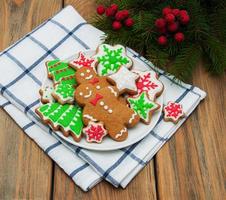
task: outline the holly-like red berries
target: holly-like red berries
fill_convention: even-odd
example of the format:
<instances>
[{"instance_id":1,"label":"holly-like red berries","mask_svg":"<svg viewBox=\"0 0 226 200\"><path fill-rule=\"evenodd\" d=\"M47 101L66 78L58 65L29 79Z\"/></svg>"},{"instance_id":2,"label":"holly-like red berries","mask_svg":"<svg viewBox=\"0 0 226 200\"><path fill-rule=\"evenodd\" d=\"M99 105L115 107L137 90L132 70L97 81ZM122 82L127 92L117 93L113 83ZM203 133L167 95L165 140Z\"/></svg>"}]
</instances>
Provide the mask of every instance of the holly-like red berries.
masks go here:
<instances>
[{"instance_id":1,"label":"holly-like red berries","mask_svg":"<svg viewBox=\"0 0 226 200\"><path fill-rule=\"evenodd\" d=\"M122 25L121 22L117 21L115 21L112 23L112 27L114 30L118 30L121 29Z\"/></svg>"},{"instance_id":2,"label":"holly-like red berries","mask_svg":"<svg viewBox=\"0 0 226 200\"><path fill-rule=\"evenodd\" d=\"M131 18L127 18L124 23L126 27L132 27L134 23L134 20Z\"/></svg>"},{"instance_id":3,"label":"holly-like red berries","mask_svg":"<svg viewBox=\"0 0 226 200\"><path fill-rule=\"evenodd\" d=\"M183 33L179 32L174 35L174 39L179 43L183 41L184 41L185 38Z\"/></svg>"},{"instance_id":4,"label":"holly-like red berries","mask_svg":"<svg viewBox=\"0 0 226 200\"><path fill-rule=\"evenodd\" d=\"M158 44L163 46L167 44L167 40L166 36L160 36L158 39Z\"/></svg>"},{"instance_id":5,"label":"holly-like red berries","mask_svg":"<svg viewBox=\"0 0 226 200\"><path fill-rule=\"evenodd\" d=\"M103 15L105 12L105 7L103 5L99 5L96 10L97 10L97 12L99 15Z\"/></svg>"},{"instance_id":6,"label":"holly-like red berries","mask_svg":"<svg viewBox=\"0 0 226 200\"><path fill-rule=\"evenodd\" d=\"M159 45L166 45L169 37L173 37L175 41L179 43L185 40L184 32L183 34L182 31L187 24L188 24L190 20L190 16L189 16L187 11L186 10L182 10L175 8L166 7L162 9L162 18L160 18L156 19L155 24L155 26L159 34L161 34L161 36L159 36L157 40Z\"/></svg>"},{"instance_id":7,"label":"holly-like red berries","mask_svg":"<svg viewBox=\"0 0 226 200\"><path fill-rule=\"evenodd\" d=\"M118 5L116 4L111 4L110 6L106 8L102 5L99 5L96 10L99 15L103 15L105 12L106 17L110 18L112 22L112 29L115 30L120 30L122 28L123 24L124 26L129 28L133 26L134 24L134 20L129 16L130 14L128 10L118 10Z\"/></svg>"}]
</instances>

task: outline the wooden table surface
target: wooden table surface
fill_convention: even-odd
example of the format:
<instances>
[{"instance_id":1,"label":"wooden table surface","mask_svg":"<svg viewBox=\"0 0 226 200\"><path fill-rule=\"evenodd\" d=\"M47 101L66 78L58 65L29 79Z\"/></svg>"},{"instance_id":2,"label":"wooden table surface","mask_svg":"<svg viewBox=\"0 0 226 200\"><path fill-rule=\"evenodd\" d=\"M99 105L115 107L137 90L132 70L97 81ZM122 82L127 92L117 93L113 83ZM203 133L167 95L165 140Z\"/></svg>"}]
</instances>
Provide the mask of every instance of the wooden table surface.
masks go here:
<instances>
[{"instance_id":1,"label":"wooden table surface","mask_svg":"<svg viewBox=\"0 0 226 200\"><path fill-rule=\"evenodd\" d=\"M0 200L15 199L74 199L78 200L83 199L140 199L144 200L153 199L217 199L221 200L226 199L226 118L225 114L226 108L226 76L218 77L214 77L208 74L201 63L194 72L192 83L206 91L208 94L207 98L202 102L185 123L172 138L157 154L154 158L133 180L126 189L116 189L112 186L104 181L99 184L90 191L85 193L71 181L69 177L28 137L24 133L6 113L1 108L0 116ZM70 4L74 6L86 20L90 21L96 5L94 0L13 0L0 0L0 50L2 50L20 38L39 24L53 15L63 7Z\"/></svg>"}]
</instances>

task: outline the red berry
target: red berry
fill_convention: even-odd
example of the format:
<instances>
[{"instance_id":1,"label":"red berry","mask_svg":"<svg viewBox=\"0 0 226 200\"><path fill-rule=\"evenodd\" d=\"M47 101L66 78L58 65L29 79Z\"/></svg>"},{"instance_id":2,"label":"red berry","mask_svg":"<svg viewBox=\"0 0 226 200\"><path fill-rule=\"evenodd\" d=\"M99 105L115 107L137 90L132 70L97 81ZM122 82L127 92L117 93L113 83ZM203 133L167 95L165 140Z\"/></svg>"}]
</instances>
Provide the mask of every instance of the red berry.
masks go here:
<instances>
[{"instance_id":1,"label":"red berry","mask_svg":"<svg viewBox=\"0 0 226 200\"><path fill-rule=\"evenodd\" d=\"M167 44L167 40L166 36L160 36L158 39L158 44L161 45L166 45Z\"/></svg>"},{"instance_id":2,"label":"red berry","mask_svg":"<svg viewBox=\"0 0 226 200\"><path fill-rule=\"evenodd\" d=\"M184 15L184 14L180 16L180 20L181 24L186 25L189 23L190 19L189 15Z\"/></svg>"},{"instance_id":3,"label":"red berry","mask_svg":"<svg viewBox=\"0 0 226 200\"><path fill-rule=\"evenodd\" d=\"M114 30L118 30L121 29L122 25L121 22L117 21L115 21L112 23L112 27Z\"/></svg>"},{"instance_id":4,"label":"red berry","mask_svg":"<svg viewBox=\"0 0 226 200\"><path fill-rule=\"evenodd\" d=\"M129 11L127 10L122 10L124 16L124 20L125 19L129 17Z\"/></svg>"},{"instance_id":5,"label":"red berry","mask_svg":"<svg viewBox=\"0 0 226 200\"><path fill-rule=\"evenodd\" d=\"M124 23L125 25L125 26L129 27L133 26L134 22L135 21L131 18L127 18Z\"/></svg>"},{"instance_id":6,"label":"red berry","mask_svg":"<svg viewBox=\"0 0 226 200\"><path fill-rule=\"evenodd\" d=\"M124 18L124 16L123 11L118 11L115 16L115 19L119 21L123 20Z\"/></svg>"},{"instance_id":7,"label":"red berry","mask_svg":"<svg viewBox=\"0 0 226 200\"><path fill-rule=\"evenodd\" d=\"M115 14L118 10L118 5L114 4L110 4L112 5L110 6L115 12Z\"/></svg>"},{"instance_id":8,"label":"red berry","mask_svg":"<svg viewBox=\"0 0 226 200\"><path fill-rule=\"evenodd\" d=\"M179 16L184 15L188 15L187 11L185 10L180 10L179 14L181 15Z\"/></svg>"},{"instance_id":9,"label":"red berry","mask_svg":"<svg viewBox=\"0 0 226 200\"><path fill-rule=\"evenodd\" d=\"M158 18L160 19L156 19L155 24L156 27L158 28L162 28L166 26L166 20L162 18Z\"/></svg>"},{"instance_id":10,"label":"red berry","mask_svg":"<svg viewBox=\"0 0 226 200\"><path fill-rule=\"evenodd\" d=\"M170 7L166 7L162 9L162 15L165 16L168 14L170 14L172 10L171 9Z\"/></svg>"},{"instance_id":11,"label":"red berry","mask_svg":"<svg viewBox=\"0 0 226 200\"><path fill-rule=\"evenodd\" d=\"M169 23L170 23L174 22L175 18L175 16L174 15L170 13L171 14L167 14L165 17L166 21Z\"/></svg>"},{"instance_id":12,"label":"red berry","mask_svg":"<svg viewBox=\"0 0 226 200\"><path fill-rule=\"evenodd\" d=\"M115 15L115 11L110 7L106 8L106 9L105 13L107 17L111 17Z\"/></svg>"},{"instance_id":13,"label":"red berry","mask_svg":"<svg viewBox=\"0 0 226 200\"><path fill-rule=\"evenodd\" d=\"M105 12L105 7L103 5L99 5L96 10L99 15L103 15Z\"/></svg>"},{"instance_id":14,"label":"red berry","mask_svg":"<svg viewBox=\"0 0 226 200\"><path fill-rule=\"evenodd\" d=\"M174 16L178 16L180 14L180 10L178 9L174 9L173 8L172 13Z\"/></svg>"},{"instance_id":15,"label":"red berry","mask_svg":"<svg viewBox=\"0 0 226 200\"><path fill-rule=\"evenodd\" d=\"M176 32L177 31L179 26L178 27L178 23L174 22L170 24L168 24L168 27L167 27L170 32Z\"/></svg>"},{"instance_id":16,"label":"red berry","mask_svg":"<svg viewBox=\"0 0 226 200\"><path fill-rule=\"evenodd\" d=\"M184 41L185 38L183 33L179 32L174 35L174 39L179 43L183 41Z\"/></svg>"}]
</instances>

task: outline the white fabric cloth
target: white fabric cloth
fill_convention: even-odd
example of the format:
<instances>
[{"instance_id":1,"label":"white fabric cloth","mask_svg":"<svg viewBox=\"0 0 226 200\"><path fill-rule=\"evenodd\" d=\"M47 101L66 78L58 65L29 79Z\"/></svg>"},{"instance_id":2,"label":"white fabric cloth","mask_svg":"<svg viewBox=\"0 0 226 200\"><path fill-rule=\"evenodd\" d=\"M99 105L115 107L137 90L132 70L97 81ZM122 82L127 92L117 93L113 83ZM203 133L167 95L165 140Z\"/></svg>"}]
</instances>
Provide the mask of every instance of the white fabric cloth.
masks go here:
<instances>
[{"instance_id":1,"label":"white fabric cloth","mask_svg":"<svg viewBox=\"0 0 226 200\"><path fill-rule=\"evenodd\" d=\"M51 18L13 45L0 54L0 62L3 70L0 76L0 87L1 93L0 100L0 104L24 131L30 137L70 176L76 184L86 191L103 179L107 180L116 187L121 186L124 188L133 178L148 162L162 146L176 131L183 123L187 119L183 119L176 125L170 122L165 122L161 117L155 128L151 131L149 135L139 142L129 147L115 151L101 152L92 151L76 147L61 139L53 132L48 127L43 125L40 120L34 112L35 108L39 105L39 96L38 91L42 83L45 67L43 67L46 61L57 58L64 58L76 52L88 49L95 49L100 44L103 33L94 27L88 24L71 6L67 7ZM142 62L147 66L158 72L160 76L160 80L164 83L165 88L164 93L164 105L170 100L180 102L183 106L186 116L188 117L206 95L206 93L198 88L187 84L182 83L178 84L173 81L172 77L168 76L161 70L157 69L148 61L139 55L131 49L127 49L127 54Z\"/></svg>"}]
</instances>

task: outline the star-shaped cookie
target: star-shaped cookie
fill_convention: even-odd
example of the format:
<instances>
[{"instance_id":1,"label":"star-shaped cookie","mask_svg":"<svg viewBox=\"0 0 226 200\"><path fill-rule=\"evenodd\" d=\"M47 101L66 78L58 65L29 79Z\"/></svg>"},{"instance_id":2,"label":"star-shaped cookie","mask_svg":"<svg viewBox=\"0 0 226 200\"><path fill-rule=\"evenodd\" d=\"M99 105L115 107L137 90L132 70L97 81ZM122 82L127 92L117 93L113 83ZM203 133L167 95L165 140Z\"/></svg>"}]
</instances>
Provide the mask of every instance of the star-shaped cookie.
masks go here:
<instances>
[{"instance_id":1,"label":"star-shaped cookie","mask_svg":"<svg viewBox=\"0 0 226 200\"><path fill-rule=\"evenodd\" d=\"M122 66L116 73L111 75L107 77L109 81L116 85L116 86L118 89L120 94L126 92L130 94L136 94L137 92L136 81L139 77L139 75L132 72L127 69L126 67Z\"/></svg>"}]
</instances>

